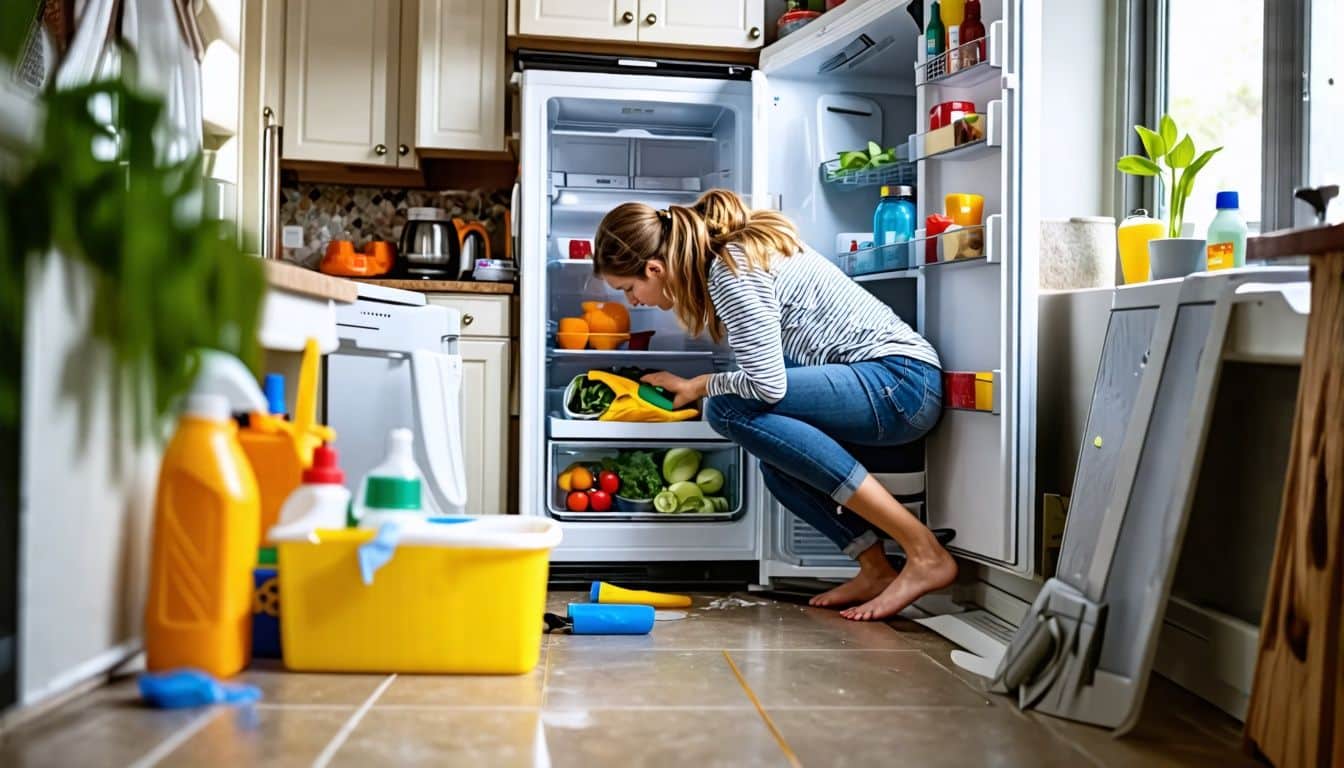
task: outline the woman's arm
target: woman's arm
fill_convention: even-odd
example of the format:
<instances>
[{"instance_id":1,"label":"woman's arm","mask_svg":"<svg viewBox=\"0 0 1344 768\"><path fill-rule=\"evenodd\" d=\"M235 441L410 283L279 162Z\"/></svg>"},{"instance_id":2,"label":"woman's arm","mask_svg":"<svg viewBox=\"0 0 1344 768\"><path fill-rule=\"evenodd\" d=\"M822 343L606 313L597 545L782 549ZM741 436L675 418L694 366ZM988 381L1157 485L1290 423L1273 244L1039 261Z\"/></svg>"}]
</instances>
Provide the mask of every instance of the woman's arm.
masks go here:
<instances>
[{"instance_id":1,"label":"woman's arm","mask_svg":"<svg viewBox=\"0 0 1344 768\"><path fill-rule=\"evenodd\" d=\"M773 404L782 399L787 391L787 379L782 346L781 311L774 289L774 275L769 272L749 268L742 259L736 275L724 267L711 268L709 290L717 316L723 323L740 370L713 374L707 377L705 392L709 396L729 394Z\"/></svg>"}]
</instances>

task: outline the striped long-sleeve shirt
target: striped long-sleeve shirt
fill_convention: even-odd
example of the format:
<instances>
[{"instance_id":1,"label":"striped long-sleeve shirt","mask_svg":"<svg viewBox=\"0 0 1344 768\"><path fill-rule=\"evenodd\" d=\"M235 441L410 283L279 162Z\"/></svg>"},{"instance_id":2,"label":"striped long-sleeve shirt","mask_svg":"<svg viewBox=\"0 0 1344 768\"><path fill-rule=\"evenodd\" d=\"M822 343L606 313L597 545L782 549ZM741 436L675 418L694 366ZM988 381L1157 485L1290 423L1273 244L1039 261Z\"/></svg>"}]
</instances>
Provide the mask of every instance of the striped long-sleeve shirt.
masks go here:
<instances>
[{"instance_id":1,"label":"striped long-sleeve shirt","mask_svg":"<svg viewBox=\"0 0 1344 768\"><path fill-rule=\"evenodd\" d=\"M708 287L715 313L724 324L739 370L713 374L706 383L709 396L730 394L774 404L784 397L787 389L785 358L802 365L861 362L899 354L940 367L940 361L933 347L887 306L844 274L839 268L809 247L790 257L775 256L768 271L750 268L743 252L734 246L728 246L739 270L735 273L717 259L711 264Z\"/></svg>"}]
</instances>

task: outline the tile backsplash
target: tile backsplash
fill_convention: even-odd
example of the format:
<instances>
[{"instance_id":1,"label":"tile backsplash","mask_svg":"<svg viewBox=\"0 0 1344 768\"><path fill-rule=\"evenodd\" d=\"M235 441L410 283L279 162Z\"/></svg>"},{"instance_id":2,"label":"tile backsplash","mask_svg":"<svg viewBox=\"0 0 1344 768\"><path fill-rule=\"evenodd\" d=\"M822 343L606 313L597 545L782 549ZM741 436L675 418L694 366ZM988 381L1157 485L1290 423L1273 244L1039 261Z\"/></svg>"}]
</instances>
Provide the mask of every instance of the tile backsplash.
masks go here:
<instances>
[{"instance_id":1,"label":"tile backsplash","mask_svg":"<svg viewBox=\"0 0 1344 768\"><path fill-rule=\"evenodd\" d=\"M391 189L320 184L300 183L293 186L282 186L280 226L302 226L304 231L304 247L285 250L285 258L306 267L317 269L329 241L335 239L351 239L358 250L374 239L398 243L410 207L437 207L445 209L450 217L481 221L490 233L492 252L503 253L504 239L507 235L504 220L510 201L510 190L441 191L414 189Z\"/></svg>"}]
</instances>

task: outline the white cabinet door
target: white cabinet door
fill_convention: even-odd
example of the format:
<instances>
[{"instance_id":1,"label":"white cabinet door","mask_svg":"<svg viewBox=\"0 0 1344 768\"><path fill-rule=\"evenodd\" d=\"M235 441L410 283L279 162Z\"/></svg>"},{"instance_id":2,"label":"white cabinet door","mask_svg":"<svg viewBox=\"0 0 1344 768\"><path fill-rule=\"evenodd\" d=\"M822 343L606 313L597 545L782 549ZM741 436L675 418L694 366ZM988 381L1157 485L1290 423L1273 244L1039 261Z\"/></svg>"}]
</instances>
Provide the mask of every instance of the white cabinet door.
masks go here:
<instances>
[{"instance_id":1,"label":"white cabinet door","mask_svg":"<svg viewBox=\"0 0 1344 768\"><path fill-rule=\"evenodd\" d=\"M519 0L518 33L524 35L604 40L635 41L639 33L637 0Z\"/></svg>"},{"instance_id":2,"label":"white cabinet door","mask_svg":"<svg viewBox=\"0 0 1344 768\"><path fill-rule=\"evenodd\" d=\"M640 0L638 24L638 41L648 43L690 46L727 47L749 49L761 47L764 39L764 0Z\"/></svg>"},{"instance_id":3,"label":"white cabinet door","mask_svg":"<svg viewBox=\"0 0 1344 768\"><path fill-rule=\"evenodd\" d=\"M467 511L472 514L501 514L506 512L509 419L508 408L510 354L508 339L478 338L465 338L460 341L460 351L463 359L462 406L464 441L463 445L466 468L468 496Z\"/></svg>"},{"instance_id":4,"label":"white cabinet door","mask_svg":"<svg viewBox=\"0 0 1344 768\"><path fill-rule=\"evenodd\" d=\"M420 0L419 65L416 144L418 148L496 151L504 150L505 3L500 0Z\"/></svg>"},{"instance_id":5,"label":"white cabinet door","mask_svg":"<svg viewBox=\"0 0 1344 768\"><path fill-rule=\"evenodd\" d=\"M396 166L400 15L400 0L290 0L287 4L283 156L288 159Z\"/></svg>"}]
</instances>

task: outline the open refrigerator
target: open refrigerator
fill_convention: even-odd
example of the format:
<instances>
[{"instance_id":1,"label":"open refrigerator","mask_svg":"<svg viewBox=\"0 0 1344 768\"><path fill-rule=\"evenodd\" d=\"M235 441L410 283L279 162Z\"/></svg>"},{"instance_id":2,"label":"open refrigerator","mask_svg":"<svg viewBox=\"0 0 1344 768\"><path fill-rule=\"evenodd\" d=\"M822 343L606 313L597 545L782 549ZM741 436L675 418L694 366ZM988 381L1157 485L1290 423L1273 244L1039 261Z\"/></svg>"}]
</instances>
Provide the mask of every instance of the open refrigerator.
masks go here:
<instances>
[{"instance_id":1,"label":"open refrigerator","mask_svg":"<svg viewBox=\"0 0 1344 768\"><path fill-rule=\"evenodd\" d=\"M652 308L630 308L630 332L654 331L647 350L562 349L555 339L560 318L580 315L585 301L623 301L592 273L591 260L570 257L570 240L592 240L603 214L625 201L688 205L709 188L733 189L754 207L779 209L797 224L805 241L837 263L931 340L949 373L981 375L979 408L950 408L925 442L860 459L931 527L957 531L950 548L963 557L1027 576L1035 570L1036 511L1031 456L1035 444L1036 270L1036 193L1037 119L1027 73L1035 71L1040 12L1017 0L984 0L985 60L949 73L946 58L925 62L922 32L900 0L851 0L762 51L760 67L521 52L521 333L520 512L551 517L563 525L564 542L552 555L557 568L656 580L656 573L678 564L765 584L787 578L837 578L852 574L854 566L830 541L774 503L751 457L699 420L664 424L615 423L567 418L564 392L571 379L594 368L631 367L668 370L684 377L735 366L730 349L681 332L672 314ZM592 461L634 448L656 451L693 446L726 475L729 510L706 514L567 511L556 476L574 461ZM920 239L866 253L844 253L838 235L870 231L880 185L914 181L918 222L942 210L945 193L972 192L983 196L983 223L951 237ZM925 155L929 108L952 99L973 101L985 122L981 140ZM827 164L840 150L861 148L871 138L890 148L908 142L909 160L860 177L838 177ZM955 244L972 234L981 246L966 259Z\"/></svg>"}]
</instances>

